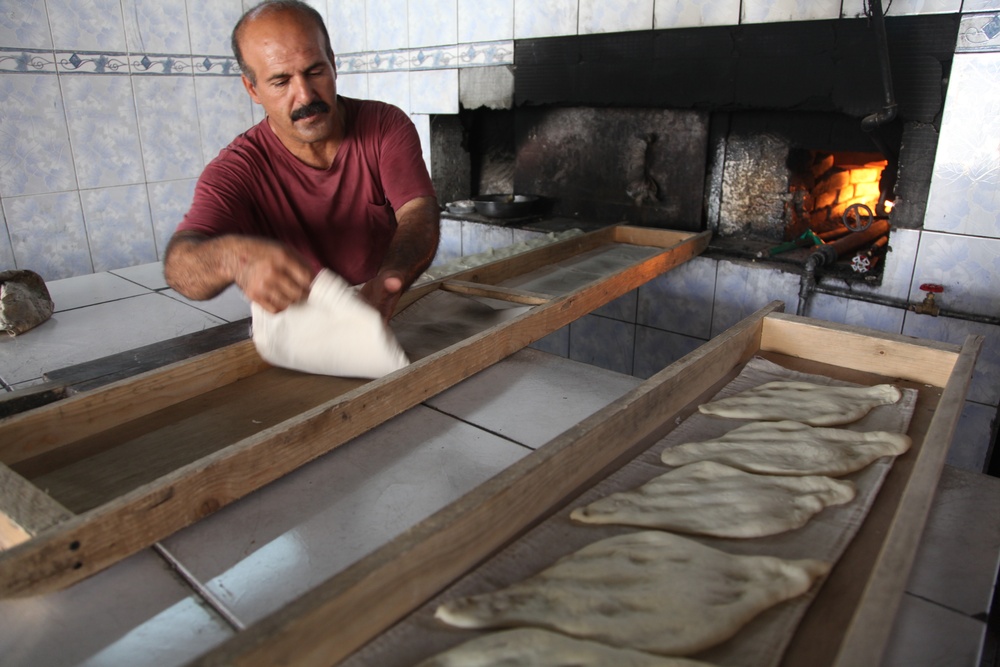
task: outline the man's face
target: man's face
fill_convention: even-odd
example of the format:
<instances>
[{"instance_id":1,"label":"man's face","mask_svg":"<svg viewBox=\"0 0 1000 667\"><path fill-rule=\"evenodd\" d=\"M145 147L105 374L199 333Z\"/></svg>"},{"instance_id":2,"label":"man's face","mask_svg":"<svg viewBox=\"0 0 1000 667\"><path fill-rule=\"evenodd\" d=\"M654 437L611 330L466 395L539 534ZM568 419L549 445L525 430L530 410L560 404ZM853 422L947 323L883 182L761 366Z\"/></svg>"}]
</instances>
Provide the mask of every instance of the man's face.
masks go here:
<instances>
[{"instance_id":1,"label":"man's face","mask_svg":"<svg viewBox=\"0 0 1000 667\"><path fill-rule=\"evenodd\" d=\"M336 137L337 124L336 85L336 71L319 27L292 12L280 12L261 17L245 26L241 41L245 61L255 75L256 84L243 75L244 85L254 101L262 105L276 135L294 152L296 145L321 143Z\"/></svg>"}]
</instances>

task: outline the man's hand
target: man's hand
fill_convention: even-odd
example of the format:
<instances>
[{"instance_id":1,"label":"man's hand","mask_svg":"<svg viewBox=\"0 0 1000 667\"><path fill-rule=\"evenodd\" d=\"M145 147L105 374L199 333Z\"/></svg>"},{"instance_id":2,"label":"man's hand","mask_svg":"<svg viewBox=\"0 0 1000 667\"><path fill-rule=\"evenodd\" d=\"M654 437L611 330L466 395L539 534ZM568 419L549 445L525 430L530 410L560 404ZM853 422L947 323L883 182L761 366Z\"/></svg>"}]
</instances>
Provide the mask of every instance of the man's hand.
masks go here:
<instances>
[{"instance_id":1,"label":"man's hand","mask_svg":"<svg viewBox=\"0 0 1000 667\"><path fill-rule=\"evenodd\" d=\"M247 297L270 312L278 312L307 297L313 276L312 272L304 258L297 252L275 241L254 237L231 235L210 238L192 233L176 234L168 247L164 267L165 278L172 287L189 298L197 300L210 299L235 282Z\"/></svg>"},{"instance_id":2,"label":"man's hand","mask_svg":"<svg viewBox=\"0 0 1000 667\"><path fill-rule=\"evenodd\" d=\"M361 296L380 312L383 320L387 323L392 316L403 291L403 275L400 271L390 270L384 270L366 283L360 291Z\"/></svg>"}]
</instances>

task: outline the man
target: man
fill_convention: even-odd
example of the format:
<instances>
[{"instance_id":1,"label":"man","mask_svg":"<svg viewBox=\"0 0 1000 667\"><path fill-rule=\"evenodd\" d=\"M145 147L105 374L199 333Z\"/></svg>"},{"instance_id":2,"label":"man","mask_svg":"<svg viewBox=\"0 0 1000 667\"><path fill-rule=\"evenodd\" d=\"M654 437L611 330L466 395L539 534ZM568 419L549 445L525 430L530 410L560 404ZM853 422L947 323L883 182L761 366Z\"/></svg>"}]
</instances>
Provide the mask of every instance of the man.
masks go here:
<instances>
[{"instance_id":1,"label":"man","mask_svg":"<svg viewBox=\"0 0 1000 667\"><path fill-rule=\"evenodd\" d=\"M435 253L439 236L439 210L411 120L399 109L382 103L338 97L334 56L321 16L300 0L277 0L260 4L244 14L232 32L233 49L242 71L242 81L252 100L262 105L267 118L230 143L205 169L196 188L193 204L168 245L164 265L165 280L177 291L194 300L210 299L235 282L249 299L271 312L278 312L306 297L313 277L326 266L352 284L364 284L361 293L388 321L403 291L428 267Z\"/></svg>"}]
</instances>

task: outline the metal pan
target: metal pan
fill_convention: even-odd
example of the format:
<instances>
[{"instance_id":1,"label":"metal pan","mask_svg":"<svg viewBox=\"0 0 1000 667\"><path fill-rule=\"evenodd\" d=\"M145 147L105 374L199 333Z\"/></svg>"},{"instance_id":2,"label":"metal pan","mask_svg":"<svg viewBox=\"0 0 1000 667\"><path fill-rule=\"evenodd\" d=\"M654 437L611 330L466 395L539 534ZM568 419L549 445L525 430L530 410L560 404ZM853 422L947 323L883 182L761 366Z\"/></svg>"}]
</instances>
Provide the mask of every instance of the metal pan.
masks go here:
<instances>
[{"instance_id":1,"label":"metal pan","mask_svg":"<svg viewBox=\"0 0 1000 667\"><path fill-rule=\"evenodd\" d=\"M504 194L492 194L479 196L474 198L475 208L478 213L486 216L498 218L513 218L526 216L535 213L540 197L532 195Z\"/></svg>"}]
</instances>

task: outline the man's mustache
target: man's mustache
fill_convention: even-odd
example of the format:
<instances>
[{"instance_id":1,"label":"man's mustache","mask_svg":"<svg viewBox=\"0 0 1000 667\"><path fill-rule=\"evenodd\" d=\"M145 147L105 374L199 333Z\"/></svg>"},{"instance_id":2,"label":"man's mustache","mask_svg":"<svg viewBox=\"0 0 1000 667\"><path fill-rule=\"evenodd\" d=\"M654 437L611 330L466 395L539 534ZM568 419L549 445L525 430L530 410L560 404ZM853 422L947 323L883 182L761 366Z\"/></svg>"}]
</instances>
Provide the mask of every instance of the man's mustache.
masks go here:
<instances>
[{"instance_id":1,"label":"man's mustache","mask_svg":"<svg viewBox=\"0 0 1000 667\"><path fill-rule=\"evenodd\" d=\"M296 121L310 117L322 113L328 113L330 110L330 106L322 100L317 100L294 110L291 114L291 120Z\"/></svg>"}]
</instances>

